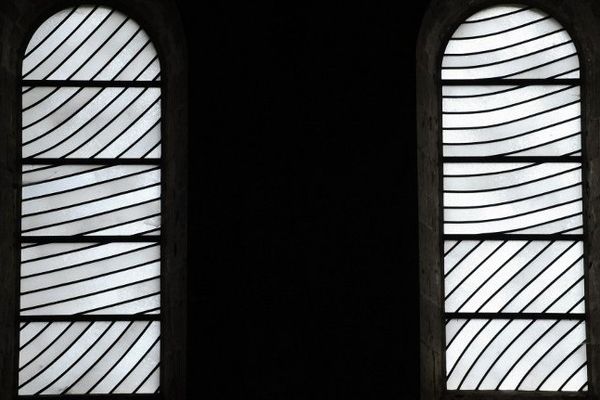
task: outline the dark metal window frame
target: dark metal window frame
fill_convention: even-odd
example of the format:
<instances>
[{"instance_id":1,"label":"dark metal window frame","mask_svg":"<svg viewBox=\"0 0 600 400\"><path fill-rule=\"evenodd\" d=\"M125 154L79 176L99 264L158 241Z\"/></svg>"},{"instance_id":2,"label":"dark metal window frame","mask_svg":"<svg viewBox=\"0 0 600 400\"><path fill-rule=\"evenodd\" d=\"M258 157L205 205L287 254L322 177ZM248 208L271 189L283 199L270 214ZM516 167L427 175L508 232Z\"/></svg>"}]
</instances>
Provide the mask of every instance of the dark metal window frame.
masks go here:
<instances>
[{"instance_id":1,"label":"dark metal window frame","mask_svg":"<svg viewBox=\"0 0 600 400\"><path fill-rule=\"evenodd\" d=\"M484 0L433 0L423 21L417 45L417 103L419 211L420 325L420 354L421 400L544 399L600 399L600 270L600 175L600 72L600 36L600 4L593 0L564 1L558 0L532 0L512 1ZM445 372L445 328L443 266L443 225L441 115L441 63L446 44L457 27L472 14L484 8L499 4L525 4L541 9L556 19L567 29L577 48L580 61L582 108L581 118L583 147L581 160L583 164L584 241L588 372L588 392L466 391L447 391ZM520 84L543 83L535 80L528 82L520 80ZM540 239L549 240L550 236L540 234ZM493 79L489 84L498 84ZM492 157L485 161L495 161Z\"/></svg>"},{"instance_id":2,"label":"dark metal window frame","mask_svg":"<svg viewBox=\"0 0 600 400\"><path fill-rule=\"evenodd\" d=\"M188 76L185 38L178 13L173 3L167 0L55 0L4 0L0 6L0 149L0 400L13 400L17 398L19 270L20 260L21 144L21 70L24 51L33 33L47 18L64 8L87 4L113 7L137 21L148 34L157 49L161 66L162 149L161 168L161 217L162 221L161 244L161 375L160 395L93 395L98 399L107 398L186 400L187 326L186 272L187 268L187 104ZM43 396L50 398L85 399L88 395ZM135 161L125 163L144 164L148 160ZM72 84L90 86L87 82L76 82ZM32 82L39 85L48 82Z\"/></svg>"}]
</instances>

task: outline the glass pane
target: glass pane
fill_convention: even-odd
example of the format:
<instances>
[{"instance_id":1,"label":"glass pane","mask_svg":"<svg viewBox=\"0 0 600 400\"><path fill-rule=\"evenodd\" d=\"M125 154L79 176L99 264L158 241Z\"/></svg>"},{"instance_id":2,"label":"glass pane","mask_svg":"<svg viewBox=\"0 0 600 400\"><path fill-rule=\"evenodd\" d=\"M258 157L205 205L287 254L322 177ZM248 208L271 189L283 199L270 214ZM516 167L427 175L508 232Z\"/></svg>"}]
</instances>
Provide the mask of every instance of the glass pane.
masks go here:
<instances>
[{"instance_id":1,"label":"glass pane","mask_svg":"<svg viewBox=\"0 0 600 400\"><path fill-rule=\"evenodd\" d=\"M159 387L160 335L160 324L155 321L139 321L135 322L119 321L101 321L97 322L76 322L30 323L21 332L19 359L19 395L99 394L122 393L155 393ZM31 331L42 332L31 340L26 332Z\"/></svg>"},{"instance_id":2,"label":"glass pane","mask_svg":"<svg viewBox=\"0 0 600 400\"><path fill-rule=\"evenodd\" d=\"M48 315L86 313L93 314L128 314L158 312L160 305L160 244L151 242L141 243L116 243L94 243L53 243L40 245L24 244L21 253L21 315Z\"/></svg>"},{"instance_id":3,"label":"glass pane","mask_svg":"<svg viewBox=\"0 0 600 400\"><path fill-rule=\"evenodd\" d=\"M28 91L23 97L23 157L58 158L62 157L77 158L139 158L148 157L150 152L160 147L161 92L160 88L83 88L63 87L50 90L36 87ZM160 153L152 157L160 157Z\"/></svg>"},{"instance_id":4,"label":"glass pane","mask_svg":"<svg viewBox=\"0 0 600 400\"><path fill-rule=\"evenodd\" d=\"M447 45L442 64L442 79L524 78L544 78L557 77L564 78L566 74L571 78L579 78L579 63L576 49L570 36L556 20L540 10L522 6L508 6L492 7L475 14L457 28Z\"/></svg>"},{"instance_id":5,"label":"glass pane","mask_svg":"<svg viewBox=\"0 0 600 400\"><path fill-rule=\"evenodd\" d=\"M85 5L59 12L44 22L33 36L27 48L23 62L23 78L34 80L50 79L55 80L160 80L160 67L157 53L147 34L142 30L138 24L119 12L109 8Z\"/></svg>"},{"instance_id":6,"label":"glass pane","mask_svg":"<svg viewBox=\"0 0 600 400\"><path fill-rule=\"evenodd\" d=\"M584 313L584 282L583 243L579 241L479 241L465 240L457 243L444 257L444 270L445 308L446 312L567 313Z\"/></svg>"},{"instance_id":7,"label":"glass pane","mask_svg":"<svg viewBox=\"0 0 600 400\"><path fill-rule=\"evenodd\" d=\"M117 234L128 235L152 231L155 235L160 227L160 169L156 166L122 165L120 166L83 166L59 166L50 168L30 170L23 174L22 205L22 233L28 235L113 235Z\"/></svg>"},{"instance_id":8,"label":"glass pane","mask_svg":"<svg viewBox=\"0 0 600 400\"><path fill-rule=\"evenodd\" d=\"M587 379L585 337L585 322L581 320L543 320L474 319L470 320L452 320L447 323L447 346L446 355L447 385L449 390L500 390L547 391L571 391L586 390Z\"/></svg>"},{"instance_id":9,"label":"glass pane","mask_svg":"<svg viewBox=\"0 0 600 400\"><path fill-rule=\"evenodd\" d=\"M484 86L443 86L443 143L445 156L553 156L572 155L581 151L581 122L580 117L581 99L579 86L550 85L517 87L513 86L498 86L494 92L486 91Z\"/></svg>"},{"instance_id":10,"label":"glass pane","mask_svg":"<svg viewBox=\"0 0 600 400\"><path fill-rule=\"evenodd\" d=\"M540 234L561 233L581 233L582 219L581 164L568 162L558 163L527 164L523 163L503 163L497 166L501 172L490 172L490 162L480 169L480 163L445 163L443 184L444 196L444 233L449 234L503 233L536 233Z\"/></svg>"}]
</instances>

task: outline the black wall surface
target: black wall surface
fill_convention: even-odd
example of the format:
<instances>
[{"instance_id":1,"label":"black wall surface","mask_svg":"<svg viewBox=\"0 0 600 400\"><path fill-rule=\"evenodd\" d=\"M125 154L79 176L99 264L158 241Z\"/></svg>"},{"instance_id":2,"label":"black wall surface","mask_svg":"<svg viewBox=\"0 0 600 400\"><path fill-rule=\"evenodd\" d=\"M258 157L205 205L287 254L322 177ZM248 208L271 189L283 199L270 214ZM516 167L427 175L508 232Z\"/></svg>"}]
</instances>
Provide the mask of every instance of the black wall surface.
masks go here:
<instances>
[{"instance_id":1,"label":"black wall surface","mask_svg":"<svg viewBox=\"0 0 600 400\"><path fill-rule=\"evenodd\" d=\"M191 83L189 292L190 398L219 399L372 399L394 396L398 399L418 399L419 345L415 90L415 43L427 2L292 2L276 0L259 2L208 2L200 7L179 1L189 42Z\"/></svg>"}]
</instances>

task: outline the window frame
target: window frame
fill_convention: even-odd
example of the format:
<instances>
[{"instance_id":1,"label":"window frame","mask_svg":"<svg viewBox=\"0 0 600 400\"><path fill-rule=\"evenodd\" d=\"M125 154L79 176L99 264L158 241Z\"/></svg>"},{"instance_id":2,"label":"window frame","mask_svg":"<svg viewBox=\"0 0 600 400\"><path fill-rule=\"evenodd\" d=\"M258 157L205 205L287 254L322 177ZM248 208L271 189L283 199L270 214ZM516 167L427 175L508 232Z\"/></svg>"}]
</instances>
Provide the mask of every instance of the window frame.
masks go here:
<instances>
[{"instance_id":1,"label":"window frame","mask_svg":"<svg viewBox=\"0 0 600 400\"><path fill-rule=\"evenodd\" d=\"M120 11L135 20L148 34L157 50L161 67L161 123L162 127L161 190L161 346L160 399L186 400L187 338L187 188L188 77L186 40L179 14L173 2L166 0L55 0L15 0L6 2L0 9L0 85L2 92L0 99L0 184L3 188L0 192L0 245L0 377L0 400L17 399L18 373L18 324L20 245L21 157L21 76L22 60L27 44L40 24L55 13L65 8L88 4L108 6ZM93 398L131 398L132 395L97 395ZM85 396L67 395L70 399L90 397ZM134 395L135 398L155 398L145 395ZM63 396L50 396L57 399Z\"/></svg>"},{"instance_id":2,"label":"window frame","mask_svg":"<svg viewBox=\"0 0 600 400\"><path fill-rule=\"evenodd\" d=\"M600 76L594 72L594 66L600 71L600 10L593 0L582 0L575 2L563 2L559 0L523 0L519 1L475 0L467 2L460 0L433 0L423 20L416 48L418 201L419 207L420 343L420 391L422 400L539 399L598 399L600 395L600 317L589 318L600 313L600 233L595 227L600 225L600 177L593 171L600 171ZM487 7L501 4L521 4L533 6L549 14L563 25L572 38L580 58L580 80L582 103L581 121L582 133L584 231L587 349L589 378L587 392L467 391L446 391L443 261L443 222L441 117L442 113L442 92L441 65L446 44L458 26L472 14Z\"/></svg>"}]
</instances>

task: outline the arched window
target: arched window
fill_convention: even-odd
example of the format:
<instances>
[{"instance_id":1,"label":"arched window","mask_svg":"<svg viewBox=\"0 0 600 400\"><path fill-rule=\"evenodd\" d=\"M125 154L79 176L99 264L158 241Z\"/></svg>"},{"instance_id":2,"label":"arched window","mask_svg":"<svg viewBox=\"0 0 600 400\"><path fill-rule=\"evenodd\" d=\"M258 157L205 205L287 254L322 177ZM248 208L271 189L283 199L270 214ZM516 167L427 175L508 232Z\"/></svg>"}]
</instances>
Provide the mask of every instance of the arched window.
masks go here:
<instances>
[{"instance_id":1,"label":"arched window","mask_svg":"<svg viewBox=\"0 0 600 400\"><path fill-rule=\"evenodd\" d=\"M425 378L434 381L425 398L438 398L461 392L475 396L482 391L488 396L533 392L588 392L595 355L590 354L590 312L598 296L589 289L585 265L590 243L586 241L587 207L585 193L586 158L583 86L581 80L580 56L571 34L551 13L529 5L460 6L446 21L433 22L434 31L421 35L421 40L429 40L437 34L446 37L433 65L427 60L429 71L435 71L437 86L430 89L420 85L420 120L429 117L429 126L420 125L420 156L421 241L435 235L439 246L431 256L433 244L421 243L422 331L426 338L422 346L422 371L438 371ZM435 157L434 165L424 166L427 161ZM423 315L424 310L435 310L431 316ZM434 155L423 153L435 147ZM419 62L428 56L418 55Z\"/></svg>"},{"instance_id":2,"label":"arched window","mask_svg":"<svg viewBox=\"0 0 600 400\"><path fill-rule=\"evenodd\" d=\"M34 33L24 55L22 73L22 163L21 242L19 395L143 393L158 393L160 389L160 296L161 110L160 65L157 52L148 36L136 22L114 9L100 6L81 6L64 10L47 19Z\"/></svg>"},{"instance_id":3,"label":"arched window","mask_svg":"<svg viewBox=\"0 0 600 400\"><path fill-rule=\"evenodd\" d=\"M5 191L2 197L3 217L1 314L0 398L28 398L38 396L85 398L185 398L186 330L185 284L186 256L186 88L184 45L173 6L158 0L151 0L142 7L123 1L123 11L108 5L83 4L61 9L27 0L1 13L6 25L2 39L10 49L2 61L5 69L0 79L6 105L16 111L0 117L3 128L2 175L6 182L15 182L14 191ZM162 50L170 57L163 64ZM11 288L11 273L16 284Z\"/></svg>"}]
</instances>

